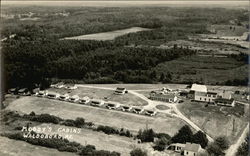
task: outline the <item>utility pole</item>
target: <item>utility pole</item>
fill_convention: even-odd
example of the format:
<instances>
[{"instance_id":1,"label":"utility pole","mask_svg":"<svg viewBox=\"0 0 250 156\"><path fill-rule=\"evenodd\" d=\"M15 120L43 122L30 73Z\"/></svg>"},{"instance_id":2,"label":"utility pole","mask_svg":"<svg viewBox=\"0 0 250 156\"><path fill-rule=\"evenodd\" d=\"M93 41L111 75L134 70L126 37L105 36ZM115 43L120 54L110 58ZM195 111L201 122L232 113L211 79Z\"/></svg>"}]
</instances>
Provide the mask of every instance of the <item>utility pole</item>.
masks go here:
<instances>
[{"instance_id":1,"label":"utility pole","mask_svg":"<svg viewBox=\"0 0 250 156\"><path fill-rule=\"evenodd\" d=\"M233 116L233 129L232 130L234 134L235 126L235 118Z\"/></svg>"}]
</instances>

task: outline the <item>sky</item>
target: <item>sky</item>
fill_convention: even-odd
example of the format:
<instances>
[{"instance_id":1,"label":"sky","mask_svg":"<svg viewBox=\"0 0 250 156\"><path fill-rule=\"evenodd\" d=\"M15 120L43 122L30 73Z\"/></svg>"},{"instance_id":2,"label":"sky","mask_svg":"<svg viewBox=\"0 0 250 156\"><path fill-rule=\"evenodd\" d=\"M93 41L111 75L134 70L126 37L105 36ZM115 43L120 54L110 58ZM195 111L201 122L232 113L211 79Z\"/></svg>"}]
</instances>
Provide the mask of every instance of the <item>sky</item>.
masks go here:
<instances>
[{"instance_id":1,"label":"sky","mask_svg":"<svg viewBox=\"0 0 250 156\"><path fill-rule=\"evenodd\" d=\"M113 1L109 0L103 1L97 0L89 1L85 0L71 1L67 0L63 1L57 0L49 0L51 1L42 0L26 1L28 0L23 1L5 0L1 0L1 5L27 5L48 6L88 6L99 7L97 6L106 7L117 7L115 6L122 7L145 6L165 6L172 7L170 6L177 7L193 7L191 6L198 7L228 7L232 8L235 7L239 8L243 7L245 8L249 6L249 1L247 0L236 1L230 0L223 0L225 1L217 0L195 0L191 1L187 0L157 0L155 1L151 0L146 0L142 1L134 0L125 1L123 0Z\"/></svg>"}]
</instances>

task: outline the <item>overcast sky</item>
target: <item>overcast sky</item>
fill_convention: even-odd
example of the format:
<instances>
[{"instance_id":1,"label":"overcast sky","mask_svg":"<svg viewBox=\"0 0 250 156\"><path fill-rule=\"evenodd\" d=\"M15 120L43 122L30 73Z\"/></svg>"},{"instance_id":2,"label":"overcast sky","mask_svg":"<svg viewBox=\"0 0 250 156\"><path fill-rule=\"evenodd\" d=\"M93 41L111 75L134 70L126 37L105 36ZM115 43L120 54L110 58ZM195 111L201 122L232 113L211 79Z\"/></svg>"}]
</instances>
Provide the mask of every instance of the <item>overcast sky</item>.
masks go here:
<instances>
[{"instance_id":1,"label":"overcast sky","mask_svg":"<svg viewBox=\"0 0 250 156\"><path fill-rule=\"evenodd\" d=\"M248 7L249 5L249 1L247 0L236 1L230 0L226 0L222 1L218 0L195 0L191 1L187 0L159 0L155 1L151 0L137 1L133 0L125 1L120 0L114 1L108 0L104 1L94 0L90 1L84 0L73 1L65 0L64 1L56 0L51 1L45 0L23 1L3 0L1 2L2 5L28 5L49 6L107 6L122 6L173 6L178 6L182 7L184 6L191 7L189 6L202 7Z\"/></svg>"}]
</instances>

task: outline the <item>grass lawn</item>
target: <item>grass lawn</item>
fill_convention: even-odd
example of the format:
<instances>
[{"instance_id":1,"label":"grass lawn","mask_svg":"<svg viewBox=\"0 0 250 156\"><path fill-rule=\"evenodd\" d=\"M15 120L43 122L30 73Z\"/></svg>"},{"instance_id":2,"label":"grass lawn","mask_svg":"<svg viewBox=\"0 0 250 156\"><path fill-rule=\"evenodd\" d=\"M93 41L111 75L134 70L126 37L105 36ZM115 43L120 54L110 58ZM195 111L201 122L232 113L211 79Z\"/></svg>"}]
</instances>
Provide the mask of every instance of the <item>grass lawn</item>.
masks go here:
<instances>
[{"instance_id":1,"label":"grass lawn","mask_svg":"<svg viewBox=\"0 0 250 156\"><path fill-rule=\"evenodd\" d=\"M0 136L0 143L1 141L0 148L0 155L3 156L17 155L22 156L61 156L75 156L77 155L72 153L66 152L61 152L55 149L48 148L34 145L27 143L24 141L18 141L10 139L9 138Z\"/></svg>"},{"instance_id":2,"label":"grass lawn","mask_svg":"<svg viewBox=\"0 0 250 156\"><path fill-rule=\"evenodd\" d=\"M157 105L156 108L160 110L165 110L169 109L169 107L164 105Z\"/></svg>"},{"instance_id":3,"label":"grass lawn","mask_svg":"<svg viewBox=\"0 0 250 156\"><path fill-rule=\"evenodd\" d=\"M42 124L41 127L45 127L47 126L52 127L52 132L50 132L46 131L47 134L59 134L62 136L68 135L72 135L72 138L68 139L71 141L74 141L79 143L83 145L89 144L95 146L97 150L102 150L115 151L121 153L121 155L129 155L129 153L133 148L138 146L139 145L135 142L137 141L132 139L134 138L123 137L125 136L113 135L108 135L104 133L82 128L80 133L75 133L57 132L58 128L62 129L71 128L73 128L65 126L52 124Z\"/></svg>"},{"instance_id":4,"label":"grass lawn","mask_svg":"<svg viewBox=\"0 0 250 156\"><path fill-rule=\"evenodd\" d=\"M149 128L153 128L157 132L161 132L166 133L170 135L174 135L185 123L177 118L165 116L163 118L162 116L150 117L143 115L138 115L131 113L126 113L118 111L105 109L76 104L73 104L56 100L50 100L45 98L27 97L23 97L11 103L6 109L20 111L20 112L29 113L33 110L36 114L47 113L58 116L62 118L69 119L74 119L78 117L82 117L86 119L86 121L91 122L102 125L106 125L115 127L120 128L125 128L130 130L133 132L137 133L139 129L145 129L147 124Z\"/></svg>"},{"instance_id":5,"label":"grass lawn","mask_svg":"<svg viewBox=\"0 0 250 156\"><path fill-rule=\"evenodd\" d=\"M234 114L239 114L235 112L239 112L243 111L244 113L244 108L242 111L242 107L237 106L233 108L214 106L209 106L205 107L205 103L187 101L183 103L178 105L178 107L185 116L186 116L200 127L206 131L209 135L215 138L219 136L228 136L232 144L237 138L238 138L247 123L247 116L249 115L242 116L238 116L240 115L235 116Z\"/></svg>"},{"instance_id":6,"label":"grass lawn","mask_svg":"<svg viewBox=\"0 0 250 156\"><path fill-rule=\"evenodd\" d=\"M140 98L130 93L122 95L116 95L115 96L114 91L110 90L92 88L78 87L77 89L73 90L60 89L50 88L49 91L56 92L63 94L67 93L70 95L77 95L80 97L88 96L88 97L96 99L101 99L107 101L113 101L132 106L142 106L147 105L147 102Z\"/></svg>"}]
</instances>

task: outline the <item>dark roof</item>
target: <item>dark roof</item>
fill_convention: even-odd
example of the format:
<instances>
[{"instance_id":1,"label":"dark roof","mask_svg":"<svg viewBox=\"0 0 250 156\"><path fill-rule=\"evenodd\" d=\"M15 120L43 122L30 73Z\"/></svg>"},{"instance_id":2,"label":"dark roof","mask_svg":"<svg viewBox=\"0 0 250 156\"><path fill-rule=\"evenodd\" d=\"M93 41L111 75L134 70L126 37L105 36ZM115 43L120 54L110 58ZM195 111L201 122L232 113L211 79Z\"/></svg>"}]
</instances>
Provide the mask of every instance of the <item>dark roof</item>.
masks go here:
<instances>
[{"instance_id":1,"label":"dark roof","mask_svg":"<svg viewBox=\"0 0 250 156\"><path fill-rule=\"evenodd\" d=\"M186 143L185 147L183 149L188 151L197 152L199 151L200 145L198 144L190 143Z\"/></svg>"},{"instance_id":2,"label":"dark roof","mask_svg":"<svg viewBox=\"0 0 250 156\"><path fill-rule=\"evenodd\" d=\"M218 93L214 92L209 91L209 92L206 93L209 94L218 95L216 94Z\"/></svg>"},{"instance_id":3,"label":"dark roof","mask_svg":"<svg viewBox=\"0 0 250 156\"><path fill-rule=\"evenodd\" d=\"M165 98L174 98L175 96L175 94L171 94L170 92L170 94L166 94L154 93L150 93L151 98L152 97Z\"/></svg>"},{"instance_id":4,"label":"dark roof","mask_svg":"<svg viewBox=\"0 0 250 156\"><path fill-rule=\"evenodd\" d=\"M195 91L195 95L200 96L206 96L208 94L205 92L201 92Z\"/></svg>"},{"instance_id":5,"label":"dark roof","mask_svg":"<svg viewBox=\"0 0 250 156\"><path fill-rule=\"evenodd\" d=\"M222 98L218 98L213 101L217 102L230 103L231 103L235 100L233 99L228 99Z\"/></svg>"}]
</instances>

